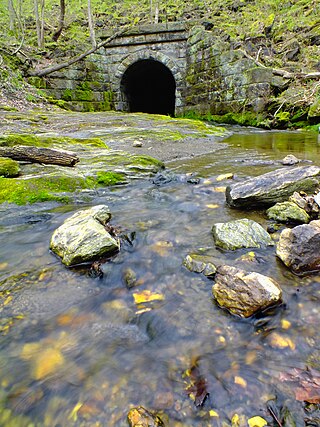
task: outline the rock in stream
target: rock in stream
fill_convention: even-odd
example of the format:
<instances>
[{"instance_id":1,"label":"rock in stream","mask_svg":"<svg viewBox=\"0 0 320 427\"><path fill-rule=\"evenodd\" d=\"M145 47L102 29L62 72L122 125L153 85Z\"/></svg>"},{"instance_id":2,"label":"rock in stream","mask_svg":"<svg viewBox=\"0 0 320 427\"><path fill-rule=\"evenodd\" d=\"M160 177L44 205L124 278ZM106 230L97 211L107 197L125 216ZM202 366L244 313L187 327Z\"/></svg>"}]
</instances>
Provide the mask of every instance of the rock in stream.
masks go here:
<instances>
[{"instance_id":1,"label":"rock in stream","mask_svg":"<svg viewBox=\"0 0 320 427\"><path fill-rule=\"evenodd\" d=\"M320 168L316 166L303 166L287 169L280 169L255 177L248 179L244 182L237 183L226 188L226 200L230 207L250 209L261 205L270 206L278 202L286 201L290 195L297 191L313 192L319 186L320 176Z\"/></svg>"},{"instance_id":2,"label":"rock in stream","mask_svg":"<svg viewBox=\"0 0 320 427\"><path fill-rule=\"evenodd\" d=\"M260 311L281 301L282 293L280 286L271 278L255 272L249 272L230 266L225 265L218 267L215 279L215 284L212 289L215 298L220 306L225 308L233 314L247 318Z\"/></svg>"},{"instance_id":3,"label":"rock in stream","mask_svg":"<svg viewBox=\"0 0 320 427\"><path fill-rule=\"evenodd\" d=\"M50 249L61 258L63 263L68 266L71 266L90 261L100 257L112 254L120 249L120 243L115 239L106 231L105 226L111 218L111 215L108 207L104 205L99 205L89 209L80 211L76 213L69 218L57 229L53 233L50 244Z\"/></svg>"}]
</instances>

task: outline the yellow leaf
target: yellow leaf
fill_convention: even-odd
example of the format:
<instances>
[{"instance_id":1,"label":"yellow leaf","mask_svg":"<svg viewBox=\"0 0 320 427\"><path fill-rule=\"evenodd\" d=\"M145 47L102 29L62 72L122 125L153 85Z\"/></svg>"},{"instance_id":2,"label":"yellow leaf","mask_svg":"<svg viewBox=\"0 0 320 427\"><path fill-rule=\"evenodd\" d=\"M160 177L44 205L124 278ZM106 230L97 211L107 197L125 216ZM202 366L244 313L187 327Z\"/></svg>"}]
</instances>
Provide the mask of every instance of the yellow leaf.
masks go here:
<instances>
[{"instance_id":1,"label":"yellow leaf","mask_svg":"<svg viewBox=\"0 0 320 427\"><path fill-rule=\"evenodd\" d=\"M235 384L239 385L244 388L248 387L247 386L247 381L241 377L239 376L235 376L234 381Z\"/></svg>"},{"instance_id":2,"label":"yellow leaf","mask_svg":"<svg viewBox=\"0 0 320 427\"><path fill-rule=\"evenodd\" d=\"M219 417L219 415L216 411L212 410L210 410L209 413L210 416L213 417Z\"/></svg>"},{"instance_id":3,"label":"yellow leaf","mask_svg":"<svg viewBox=\"0 0 320 427\"><path fill-rule=\"evenodd\" d=\"M232 427L237 427L239 426L240 418L238 414L234 414L231 420L232 424Z\"/></svg>"},{"instance_id":4,"label":"yellow leaf","mask_svg":"<svg viewBox=\"0 0 320 427\"><path fill-rule=\"evenodd\" d=\"M62 354L58 349L52 348L47 348L40 352L37 356L34 361L33 372L33 378L37 380L41 379L49 375L54 373L64 362L64 358Z\"/></svg>"},{"instance_id":5,"label":"yellow leaf","mask_svg":"<svg viewBox=\"0 0 320 427\"><path fill-rule=\"evenodd\" d=\"M219 208L219 205L217 204L207 204L206 207L210 209L214 209Z\"/></svg>"},{"instance_id":6,"label":"yellow leaf","mask_svg":"<svg viewBox=\"0 0 320 427\"><path fill-rule=\"evenodd\" d=\"M259 416L256 416L249 419L248 422L249 427L263 427L267 425L268 424L266 420Z\"/></svg>"},{"instance_id":7,"label":"yellow leaf","mask_svg":"<svg viewBox=\"0 0 320 427\"><path fill-rule=\"evenodd\" d=\"M150 247L151 250L161 256L166 256L173 247L173 243L168 241L158 241Z\"/></svg>"},{"instance_id":8,"label":"yellow leaf","mask_svg":"<svg viewBox=\"0 0 320 427\"><path fill-rule=\"evenodd\" d=\"M5 270L3 269L7 268L8 264L7 262L4 262L0 263L0 270Z\"/></svg>"},{"instance_id":9,"label":"yellow leaf","mask_svg":"<svg viewBox=\"0 0 320 427\"><path fill-rule=\"evenodd\" d=\"M82 403L80 402L78 402L73 409L68 417L68 419L69 419L73 421L77 421L78 417L78 412L81 407L82 407Z\"/></svg>"},{"instance_id":10,"label":"yellow leaf","mask_svg":"<svg viewBox=\"0 0 320 427\"><path fill-rule=\"evenodd\" d=\"M27 343L24 345L20 356L24 360L29 360L35 356L39 350L41 345L40 344L40 343L35 342L33 343Z\"/></svg>"},{"instance_id":11,"label":"yellow leaf","mask_svg":"<svg viewBox=\"0 0 320 427\"><path fill-rule=\"evenodd\" d=\"M270 343L272 347L281 349L288 348L288 347L292 350L296 349L295 348L295 345L293 341L288 337L281 336L281 335L275 332L271 334L269 338L270 339Z\"/></svg>"},{"instance_id":12,"label":"yellow leaf","mask_svg":"<svg viewBox=\"0 0 320 427\"><path fill-rule=\"evenodd\" d=\"M225 192L226 188L227 187L215 187L212 189L216 192L222 192L220 193Z\"/></svg>"},{"instance_id":13,"label":"yellow leaf","mask_svg":"<svg viewBox=\"0 0 320 427\"><path fill-rule=\"evenodd\" d=\"M212 181L209 179L205 179L203 182L204 185L208 185L212 184Z\"/></svg>"},{"instance_id":14,"label":"yellow leaf","mask_svg":"<svg viewBox=\"0 0 320 427\"><path fill-rule=\"evenodd\" d=\"M227 174L222 174L217 177L216 180L216 181L220 181L228 179L233 179L234 175L233 173L225 173Z\"/></svg>"},{"instance_id":15,"label":"yellow leaf","mask_svg":"<svg viewBox=\"0 0 320 427\"><path fill-rule=\"evenodd\" d=\"M285 329L286 330L290 328L291 326L291 322L285 319L282 319L281 321L281 325L282 329Z\"/></svg>"},{"instance_id":16,"label":"yellow leaf","mask_svg":"<svg viewBox=\"0 0 320 427\"><path fill-rule=\"evenodd\" d=\"M5 306L11 302L12 300L12 296L8 296L5 300L3 304Z\"/></svg>"},{"instance_id":17,"label":"yellow leaf","mask_svg":"<svg viewBox=\"0 0 320 427\"><path fill-rule=\"evenodd\" d=\"M154 301L160 301L165 299L164 295L159 293L153 293L149 290L147 290L137 293L133 293L133 297L136 304L139 304Z\"/></svg>"}]
</instances>

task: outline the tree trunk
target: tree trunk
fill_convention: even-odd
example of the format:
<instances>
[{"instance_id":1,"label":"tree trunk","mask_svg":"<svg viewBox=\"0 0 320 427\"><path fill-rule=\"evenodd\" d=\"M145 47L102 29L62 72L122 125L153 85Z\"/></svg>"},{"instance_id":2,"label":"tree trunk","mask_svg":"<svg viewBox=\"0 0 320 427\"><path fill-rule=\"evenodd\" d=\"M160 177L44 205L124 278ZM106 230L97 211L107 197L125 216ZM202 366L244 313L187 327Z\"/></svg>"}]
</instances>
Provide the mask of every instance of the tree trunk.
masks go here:
<instances>
[{"instance_id":1,"label":"tree trunk","mask_svg":"<svg viewBox=\"0 0 320 427\"><path fill-rule=\"evenodd\" d=\"M59 24L57 29L54 33L52 37L52 39L55 43L57 41L61 34L64 27L65 15L65 9L66 11L65 4L65 0L60 0L60 11Z\"/></svg>"},{"instance_id":2,"label":"tree trunk","mask_svg":"<svg viewBox=\"0 0 320 427\"><path fill-rule=\"evenodd\" d=\"M92 48L95 49L97 45L95 35L95 33L93 21L91 7L91 0L88 0L88 22L90 34L91 44L92 42Z\"/></svg>"},{"instance_id":3,"label":"tree trunk","mask_svg":"<svg viewBox=\"0 0 320 427\"><path fill-rule=\"evenodd\" d=\"M78 157L75 153L69 151L44 148L40 148L29 146L18 145L13 147L0 147L0 156L4 157L8 157L15 160L22 161L29 161L33 163L53 164L57 165L66 166L73 166L80 161Z\"/></svg>"}]
</instances>

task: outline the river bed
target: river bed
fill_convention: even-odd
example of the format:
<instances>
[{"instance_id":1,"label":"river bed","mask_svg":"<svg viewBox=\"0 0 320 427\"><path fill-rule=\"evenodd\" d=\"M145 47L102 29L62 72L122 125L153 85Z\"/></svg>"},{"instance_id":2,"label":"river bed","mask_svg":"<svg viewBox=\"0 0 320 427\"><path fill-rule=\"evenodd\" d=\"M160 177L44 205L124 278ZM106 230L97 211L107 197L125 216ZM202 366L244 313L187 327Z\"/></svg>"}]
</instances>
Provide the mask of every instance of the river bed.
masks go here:
<instances>
[{"instance_id":1,"label":"river bed","mask_svg":"<svg viewBox=\"0 0 320 427\"><path fill-rule=\"evenodd\" d=\"M232 135L223 141L223 147L213 153L167 161L166 168L176 176L159 186L152 178L136 181L127 186L98 190L90 202L66 206L51 203L23 206L0 206L0 236L1 322L2 334L0 340L0 426L62 426L95 426L124 427L128 425L126 418L130 407L141 405L164 416L169 426L180 427L235 426L236 415L243 421L259 415L272 426L276 424L268 408L270 404L288 409L297 426L319 425L319 405L308 405L295 399L295 390L300 384L283 380L291 374L311 368L320 372L319 322L320 275L298 277L289 272L276 257L274 247L255 250L256 260L242 265L248 269L267 275L278 281L283 290L284 302L281 306L253 318L244 320L231 315L217 306L212 299L212 281L187 270L182 263L187 254L196 252L213 256L219 263L232 265L249 250L223 251L215 249L211 232L212 224L240 218L254 219L266 228L269 223L263 211L242 211L228 208L225 203L225 188L230 180L217 180L220 174L232 172L237 181L282 167L280 160L288 154L293 154L304 161L320 165L320 145L316 134L302 132L273 132L251 129L231 128ZM86 268L66 269L48 249L52 232L71 214L79 209L98 204L108 204L113 215L112 224L121 227L131 238L131 243L124 244L120 253L102 265L103 277L92 277ZM206 384L208 395L202 407L197 407L187 390L191 383L186 372L196 365ZM149 291L162 297L147 303L135 303L134 294ZM135 275L135 288L128 287L126 281L128 274ZM198 185L188 182L189 173L201 179Z\"/></svg>"}]
</instances>

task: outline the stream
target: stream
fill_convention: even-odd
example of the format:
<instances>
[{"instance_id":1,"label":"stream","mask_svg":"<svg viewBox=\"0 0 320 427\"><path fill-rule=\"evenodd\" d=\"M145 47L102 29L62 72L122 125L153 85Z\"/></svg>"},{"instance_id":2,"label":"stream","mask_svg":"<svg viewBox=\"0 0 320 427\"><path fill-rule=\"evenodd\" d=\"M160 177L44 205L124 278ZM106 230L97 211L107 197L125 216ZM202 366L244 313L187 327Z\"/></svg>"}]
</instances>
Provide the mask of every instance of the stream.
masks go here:
<instances>
[{"instance_id":1,"label":"stream","mask_svg":"<svg viewBox=\"0 0 320 427\"><path fill-rule=\"evenodd\" d=\"M235 421L260 415L271 426L278 426L267 405L284 408L295 423L285 426L320 426L320 405L306 404L295 399L295 383L282 380L285 375L309 368L320 371L320 275L295 276L275 257L275 247L255 250L256 261L243 264L246 269L267 275L276 280L283 289L283 305L249 319L240 319L219 308L212 298L213 281L187 270L182 263L188 253L199 253L212 256L222 264L232 265L250 250L224 251L215 248L211 232L212 224L242 218L254 219L266 229L270 223L263 211L246 211L230 209L225 204L225 188L231 180L217 181L218 175L233 172L235 182L283 167L279 161L289 153L305 161L320 165L320 145L316 133L264 131L231 127L232 135L223 141L226 145L214 153L165 163L171 178L159 185L152 179L137 180L128 185L98 190L89 204L61 205L51 202L26 206L0 205L0 296L1 300L0 319L0 427L56 427L83 426L126 427L128 409L139 405L161 414L169 427L243 426ZM131 241L123 244L121 252L102 265L103 277L92 277L85 268L66 269L48 249L52 233L68 216L81 208L107 203L112 213L112 225L119 226L131 237ZM190 380L186 372L196 365L206 384L208 394L202 407L196 407L188 389ZM136 303L132 295L147 290L162 297L146 303ZM201 178L198 184L189 183L186 177L191 173ZM127 276L134 276L135 287L128 286ZM277 232L271 236L277 240Z\"/></svg>"}]
</instances>

